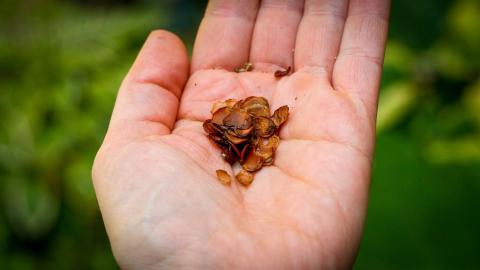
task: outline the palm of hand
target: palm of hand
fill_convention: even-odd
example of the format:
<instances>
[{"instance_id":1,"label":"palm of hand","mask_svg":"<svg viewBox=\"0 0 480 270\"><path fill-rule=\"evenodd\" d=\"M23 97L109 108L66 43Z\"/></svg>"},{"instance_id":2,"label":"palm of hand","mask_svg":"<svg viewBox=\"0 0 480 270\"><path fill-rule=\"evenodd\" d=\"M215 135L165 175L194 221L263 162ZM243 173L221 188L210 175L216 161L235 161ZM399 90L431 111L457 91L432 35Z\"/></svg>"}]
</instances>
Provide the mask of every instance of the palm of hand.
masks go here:
<instances>
[{"instance_id":1,"label":"palm of hand","mask_svg":"<svg viewBox=\"0 0 480 270\"><path fill-rule=\"evenodd\" d=\"M370 138L371 127L360 126L364 119L348 96L337 92L310 73L297 73L277 81L271 73L233 73L220 70L200 71L189 80L180 107L180 118L170 135L142 138L121 148L116 162L123 167L116 170L115 180L125 185L123 192L118 192L120 202L110 208L119 211L115 216L129 217L114 239L129 242L121 247L132 256L133 244L143 245L149 255L180 252L176 256L181 256L182 248L197 252L210 252L227 259L228 253L235 253L237 257L232 259L243 263L264 258L266 265L287 265L305 256L319 256L308 252L320 248L326 255L343 253L347 256L354 252L359 232L358 224L362 222L363 215L355 217L358 206L365 205L365 183L369 178L370 161L367 156L368 150L357 144ZM288 103L291 109L290 118L282 129L282 140L273 166L265 167L256 174L253 184L247 190L235 184L230 188L221 185L216 179L215 170L221 168L230 169L228 164L221 159L219 149L208 140L201 126L201 119L208 117L211 104L215 101L231 98L243 98L251 95L267 96L272 104L272 108ZM244 87L252 84L264 90ZM274 252L278 261L268 261L272 256ZM121 223L117 218L110 222ZM225 86L233 91L224 91Z\"/></svg>"},{"instance_id":2,"label":"palm of hand","mask_svg":"<svg viewBox=\"0 0 480 270\"><path fill-rule=\"evenodd\" d=\"M304 67L287 77L276 79L271 72L256 71L238 74L220 69L199 70L190 75L178 106L178 115L168 115L176 105L172 98L157 94L146 94L139 102L137 97L126 97L116 102L118 107L127 102L153 103L158 99L164 99L163 107L156 107L155 112L134 123L114 124L115 118L123 118L114 114L108 135L97 157L94 172L95 185L103 216L116 258L124 268L192 267L201 268L257 268L261 269L330 267L343 268L351 265L359 243L367 200L374 132L372 113L354 91L338 91L333 88L328 75L323 68ZM255 179L250 187L244 188L233 182L231 187L219 184L214 171L223 168L231 173L231 167L222 160L219 149L206 138L201 123L210 116L210 107L216 101L232 98L241 99L249 96L264 96L269 100L272 110L285 104L290 106L290 117L281 130L281 141L272 166L265 167L255 174ZM141 79L132 84L124 92L142 91L153 86ZM115 134L125 129L137 129L143 131L117 139ZM165 118L176 119L172 131L166 131ZM134 112L116 114L130 117Z\"/></svg>"}]
</instances>

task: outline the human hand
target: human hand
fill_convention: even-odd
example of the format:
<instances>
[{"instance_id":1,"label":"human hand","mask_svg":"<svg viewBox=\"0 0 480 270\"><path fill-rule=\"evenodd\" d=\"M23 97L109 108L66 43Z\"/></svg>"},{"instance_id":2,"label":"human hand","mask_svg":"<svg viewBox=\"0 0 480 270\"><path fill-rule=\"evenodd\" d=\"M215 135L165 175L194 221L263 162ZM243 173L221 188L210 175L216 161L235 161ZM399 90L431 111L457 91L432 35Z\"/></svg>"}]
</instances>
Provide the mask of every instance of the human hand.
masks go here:
<instances>
[{"instance_id":1,"label":"human hand","mask_svg":"<svg viewBox=\"0 0 480 270\"><path fill-rule=\"evenodd\" d=\"M299 269L348 268L352 266L359 246L366 209L374 144L377 98L388 24L389 0L313 0L299 1L265 0L261 2L216 0L210 2L199 30L193 53L191 69L185 47L177 37L165 31L155 31L150 35L120 89L107 135L97 155L93 170L94 186L115 257L123 269L197 268L258 269ZM257 172L253 183L246 189L233 181L230 187L217 182L215 171L223 168L232 174L231 167L220 157L220 150L208 140L202 128L202 122L210 116L210 107L214 102L232 98L240 99L248 96L265 96L270 102L272 110L285 104L290 107L290 117L281 130L281 141L276 153L274 164ZM278 79L273 76L274 71L288 66L294 67L294 74ZM230 71L246 62L253 62L253 72L235 73Z\"/></svg>"}]
</instances>

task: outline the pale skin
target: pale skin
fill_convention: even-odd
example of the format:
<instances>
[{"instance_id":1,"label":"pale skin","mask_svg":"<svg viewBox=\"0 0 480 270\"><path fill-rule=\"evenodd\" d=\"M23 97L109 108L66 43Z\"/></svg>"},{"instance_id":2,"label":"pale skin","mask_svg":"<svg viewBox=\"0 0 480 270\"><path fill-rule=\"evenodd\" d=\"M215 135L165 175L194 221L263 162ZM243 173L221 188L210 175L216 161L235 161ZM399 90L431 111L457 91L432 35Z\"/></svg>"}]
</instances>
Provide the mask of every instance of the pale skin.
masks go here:
<instances>
[{"instance_id":1,"label":"pale skin","mask_svg":"<svg viewBox=\"0 0 480 270\"><path fill-rule=\"evenodd\" d=\"M352 267L359 247L366 211L374 146L377 99L388 25L389 4L388 0L325 0L287 1L283 0L245 1L211 0L196 37L191 64L183 43L173 34L160 30L150 34L131 69L121 85L107 134L95 160L93 171L94 186L114 255L122 269L343 269ZM233 181L231 185L222 185L216 178L215 170L223 169L233 175L231 166L222 160L219 148L209 141L202 128L202 122L210 117L210 107L214 102L232 98L241 99L249 96L264 96L269 100L272 110L284 105L290 106L290 116L280 132L281 141L272 166L265 167L255 174L254 182L246 188ZM273 72L291 65L294 73L279 79L273 76ZM246 62L253 62L253 72L236 73L232 70Z\"/></svg>"}]
</instances>

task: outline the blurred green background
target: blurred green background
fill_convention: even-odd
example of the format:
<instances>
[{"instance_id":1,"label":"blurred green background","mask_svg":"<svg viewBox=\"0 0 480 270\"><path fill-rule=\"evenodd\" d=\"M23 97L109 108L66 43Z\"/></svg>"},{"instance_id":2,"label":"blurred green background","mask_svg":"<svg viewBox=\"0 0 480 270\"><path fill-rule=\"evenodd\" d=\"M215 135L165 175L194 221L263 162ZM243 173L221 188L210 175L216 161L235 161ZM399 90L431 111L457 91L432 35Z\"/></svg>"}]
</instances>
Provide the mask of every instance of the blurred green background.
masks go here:
<instances>
[{"instance_id":1,"label":"blurred green background","mask_svg":"<svg viewBox=\"0 0 480 270\"><path fill-rule=\"evenodd\" d=\"M149 31L156 28L167 28L179 34L190 48L206 1L58 0L1 0L0 8L0 269L117 269L104 230L90 179L92 160L104 136L118 87ZM393 1L391 25L383 78L378 120L378 139L370 202L364 237L355 269L480 269L480 1L470 0L447 1L443 0Z\"/></svg>"}]
</instances>

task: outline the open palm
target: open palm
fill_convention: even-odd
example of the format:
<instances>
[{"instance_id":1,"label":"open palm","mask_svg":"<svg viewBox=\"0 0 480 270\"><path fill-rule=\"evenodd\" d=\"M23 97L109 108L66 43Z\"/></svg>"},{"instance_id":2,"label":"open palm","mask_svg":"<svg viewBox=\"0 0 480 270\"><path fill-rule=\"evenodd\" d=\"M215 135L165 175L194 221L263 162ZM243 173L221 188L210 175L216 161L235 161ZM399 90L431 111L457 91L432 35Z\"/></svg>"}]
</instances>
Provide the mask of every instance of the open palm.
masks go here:
<instances>
[{"instance_id":1,"label":"open palm","mask_svg":"<svg viewBox=\"0 0 480 270\"><path fill-rule=\"evenodd\" d=\"M348 268L353 264L360 240L367 202L375 129L376 104L387 29L388 0L374 0L266 1L217 1L210 2L196 40L191 67L184 46L178 38L166 31L155 31L148 38L134 65L122 84L106 138L96 158L93 173L95 188L115 257L123 269L193 268L262 269L291 269ZM273 110L283 105L290 106L290 116L280 132L281 141L272 166L266 167L256 173L254 182L246 189L234 181L231 186L221 185L216 178L215 171L221 168L231 172L231 166L222 160L219 149L206 138L201 123L209 117L212 103L230 98L242 99L249 96L262 96L268 99ZM274 71L288 66L293 66L294 74L278 79L273 76ZM253 72L233 73L233 68L252 61L254 68Z\"/></svg>"}]
</instances>

